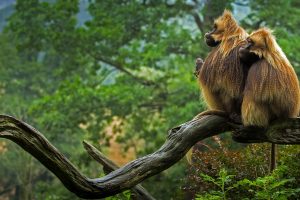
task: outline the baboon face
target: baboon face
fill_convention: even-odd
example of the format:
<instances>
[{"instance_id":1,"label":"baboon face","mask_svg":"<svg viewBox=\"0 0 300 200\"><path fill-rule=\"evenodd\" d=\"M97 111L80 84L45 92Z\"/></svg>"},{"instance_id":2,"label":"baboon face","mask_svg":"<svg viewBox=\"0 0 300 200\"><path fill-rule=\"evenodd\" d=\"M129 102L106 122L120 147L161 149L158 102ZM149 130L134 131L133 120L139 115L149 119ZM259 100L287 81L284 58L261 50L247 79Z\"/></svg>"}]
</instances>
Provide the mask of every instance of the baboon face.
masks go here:
<instances>
[{"instance_id":1,"label":"baboon face","mask_svg":"<svg viewBox=\"0 0 300 200\"><path fill-rule=\"evenodd\" d=\"M227 38L233 35L236 29L237 25L236 21L235 20L230 11L226 10L225 10L223 14L221 16L214 20L214 22L213 29L209 32L205 34L205 40L207 45L213 47L217 46L220 43Z\"/></svg>"},{"instance_id":2,"label":"baboon face","mask_svg":"<svg viewBox=\"0 0 300 200\"><path fill-rule=\"evenodd\" d=\"M220 34L220 31L218 31L217 26L215 23L213 28L209 33L208 31L205 35L205 41L208 46L213 47L217 46L221 41L221 40L219 41L214 39L213 35Z\"/></svg>"},{"instance_id":3,"label":"baboon face","mask_svg":"<svg viewBox=\"0 0 300 200\"><path fill-rule=\"evenodd\" d=\"M253 52L253 49L257 48L255 42L250 38L252 37L248 37L245 41L243 45L239 48L239 56L242 61L250 65L258 60L259 60L259 56Z\"/></svg>"},{"instance_id":4,"label":"baboon face","mask_svg":"<svg viewBox=\"0 0 300 200\"><path fill-rule=\"evenodd\" d=\"M279 48L281 53L281 49L280 47L276 48L276 42L271 30L267 28L261 28L251 33L247 38L244 42L244 43L239 50L239 55L242 60L256 61L257 60L261 58L265 58L268 53L276 51L277 51ZM282 54L284 54L283 51Z\"/></svg>"}]
</instances>

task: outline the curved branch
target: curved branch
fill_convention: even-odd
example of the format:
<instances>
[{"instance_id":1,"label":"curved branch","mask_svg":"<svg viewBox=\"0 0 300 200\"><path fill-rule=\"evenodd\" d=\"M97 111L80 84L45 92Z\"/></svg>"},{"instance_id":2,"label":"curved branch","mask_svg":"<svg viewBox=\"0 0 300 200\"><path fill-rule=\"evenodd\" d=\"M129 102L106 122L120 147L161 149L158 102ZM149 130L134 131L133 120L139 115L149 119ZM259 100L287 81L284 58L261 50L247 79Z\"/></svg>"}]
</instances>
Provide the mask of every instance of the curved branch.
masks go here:
<instances>
[{"instance_id":1,"label":"curved branch","mask_svg":"<svg viewBox=\"0 0 300 200\"><path fill-rule=\"evenodd\" d=\"M119 168L114 162L110 160L103 154L97 149L86 141L83 141L83 145L86 150L91 157L103 166L103 169L106 174L107 174ZM147 190L140 185L136 185L131 189L133 193L132 195L133 199L148 200L155 200L155 198L150 195Z\"/></svg>"},{"instance_id":2,"label":"curved branch","mask_svg":"<svg viewBox=\"0 0 300 200\"><path fill-rule=\"evenodd\" d=\"M225 130L229 130L229 126L226 125L227 120L221 117L215 116L207 116L201 119L193 120L185 123L171 130L164 145L157 151L151 154L135 160L101 178L91 179L80 173L71 162L63 155L39 132L29 125L12 117L4 115L0 115L0 137L9 139L16 143L42 163L46 167L59 178L66 188L81 198L101 198L110 196L131 188L149 177L159 173L168 168L180 160L191 147L198 141L220 133Z\"/></svg>"},{"instance_id":3,"label":"curved branch","mask_svg":"<svg viewBox=\"0 0 300 200\"><path fill-rule=\"evenodd\" d=\"M95 191L100 190L96 187L92 187L89 179L79 172L71 162L62 154L40 133L35 129L29 125L10 116L0 115L0 137L12 140L26 151L36 158L38 160L47 168L57 176L62 182L66 188L80 197L88 197L91 191Z\"/></svg>"},{"instance_id":4,"label":"curved branch","mask_svg":"<svg viewBox=\"0 0 300 200\"><path fill-rule=\"evenodd\" d=\"M12 140L40 161L46 167L59 178L66 188L81 198L102 198L110 196L132 188L147 178L159 173L168 168L180 160L195 143L206 138L234 129L238 127L227 119L223 117L212 115L208 115L198 119L194 119L170 130L166 141L160 149L153 153L137 159L103 177L92 179L88 178L77 170L71 162L54 147L49 142L45 137L32 127L21 121L9 116L4 115L0 115L0 137ZM295 119L291 119L281 122L277 122L269 128L266 134L270 142L300 144L300 118Z\"/></svg>"}]
</instances>

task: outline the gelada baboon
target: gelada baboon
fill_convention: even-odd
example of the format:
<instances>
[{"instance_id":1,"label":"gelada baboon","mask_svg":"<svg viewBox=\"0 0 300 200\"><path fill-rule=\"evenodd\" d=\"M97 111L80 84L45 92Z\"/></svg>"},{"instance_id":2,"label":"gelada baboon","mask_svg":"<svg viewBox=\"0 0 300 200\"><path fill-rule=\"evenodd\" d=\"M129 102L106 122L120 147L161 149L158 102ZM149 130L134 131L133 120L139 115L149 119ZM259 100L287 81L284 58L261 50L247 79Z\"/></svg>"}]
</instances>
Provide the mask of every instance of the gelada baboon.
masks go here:
<instances>
[{"instance_id":1,"label":"gelada baboon","mask_svg":"<svg viewBox=\"0 0 300 200\"><path fill-rule=\"evenodd\" d=\"M252 64L249 70L245 85L244 94L242 105L242 121L245 127L242 135L236 134L234 138L236 141L243 142L251 142L251 140L255 141L256 139L261 141L265 138L262 133L272 120L277 119L294 118L298 116L300 108L300 95L299 84L296 73L286 56L277 43L274 36L272 35L272 31L266 28L261 28L250 35L246 40L245 44L240 47L239 54L242 61Z\"/></svg>"},{"instance_id":2,"label":"gelada baboon","mask_svg":"<svg viewBox=\"0 0 300 200\"><path fill-rule=\"evenodd\" d=\"M214 27L212 31L205 34L205 40L208 46L214 47L205 60L198 73L198 79L204 99L208 106L209 110L198 115L198 117L203 115L210 114L226 113L230 116L232 114L240 114L243 90L247 72L247 67L243 64L239 58L239 49L247 37L248 35L244 29L240 27L230 12L225 10L223 14L215 20Z\"/></svg>"}]
</instances>

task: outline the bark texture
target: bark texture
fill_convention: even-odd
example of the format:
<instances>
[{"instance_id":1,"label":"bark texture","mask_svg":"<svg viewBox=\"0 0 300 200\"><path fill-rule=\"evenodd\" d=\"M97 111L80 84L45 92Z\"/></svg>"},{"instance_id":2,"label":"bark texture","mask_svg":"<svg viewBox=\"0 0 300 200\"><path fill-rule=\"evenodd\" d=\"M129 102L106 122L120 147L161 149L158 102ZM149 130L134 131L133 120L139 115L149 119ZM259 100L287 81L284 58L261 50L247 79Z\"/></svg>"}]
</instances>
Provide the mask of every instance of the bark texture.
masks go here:
<instances>
[{"instance_id":1,"label":"bark texture","mask_svg":"<svg viewBox=\"0 0 300 200\"><path fill-rule=\"evenodd\" d=\"M102 156L100 152L87 143L83 143L90 155L106 168L107 172L112 171L105 176L100 178L89 178L84 175L39 132L29 125L10 116L0 115L0 137L8 139L16 143L42 163L46 167L61 180L64 186L79 197L89 199L104 198L121 192L128 189L134 188L134 191L143 194L148 193L140 186L134 187L145 179L158 173L170 167L180 160L195 143L209 137L239 128L240 126L231 122L226 118L214 115L208 115L198 119L194 119L170 130L167 136L165 143L155 152L130 162L121 168L117 168L110 160ZM281 122L277 122L269 128L266 134L268 138L269 142L281 144L300 144L300 119L291 119Z\"/></svg>"}]
</instances>

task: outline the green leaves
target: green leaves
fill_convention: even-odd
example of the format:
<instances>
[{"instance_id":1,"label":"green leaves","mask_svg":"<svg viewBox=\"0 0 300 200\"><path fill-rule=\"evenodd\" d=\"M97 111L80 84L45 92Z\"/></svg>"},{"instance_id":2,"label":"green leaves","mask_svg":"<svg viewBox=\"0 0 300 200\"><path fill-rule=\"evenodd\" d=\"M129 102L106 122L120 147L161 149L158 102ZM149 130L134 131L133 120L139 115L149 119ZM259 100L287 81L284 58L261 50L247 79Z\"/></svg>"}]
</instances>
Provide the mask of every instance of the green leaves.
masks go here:
<instances>
[{"instance_id":1,"label":"green leaves","mask_svg":"<svg viewBox=\"0 0 300 200\"><path fill-rule=\"evenodd\" d=\"M234 180L235 175L228 175L226 170L223 168L221 169L217 178L212 177L204 174L199 174L204 181L213 183L219 190L212 190L205 194L201 195L197 195L197 200L201 200L206 198L209 199L227 199L226 194L229 194L231 190L235 189L241 192L244 190L250 192L251 196L247 197L243 197L244 195L240 196L240 200L241 199L245 200L251 198L263 200L286 200L290 197L297 195L300 191L300 188L291 188L287 186L289 182L290 183L296 181L293 178L289 179L284 178L279 176L286 168L283 166L277 169L269 176L262 177L258 177L257 179L252 181L248 179L244 179L239 181Z\"/></svg>"},{"instance_id":2,"label":"green leaves","mask_svg":"<svg viewBox=\"0 0 300 200\"><path fill-rule=\"evenodd\" d=\"M223 168L219 171L218 178L214 178L210 176L206 175L202 173L200 175L201 177L204 181L213 183L214 185L218 187L218 190L216 191L214 190L209 192L210 195L206 196L207 195L203 196L209 199L226 199L226 192L227 194L230 190L235 188L238 187L238 184L234 184L234 185L228 187L227 185L231 184L232 180L235 176L233 175L228 175L226 170L227 169ZM198 195L196 196L200 198L199 199L197 198L195 199L200 200L204 198L200 196L202 195Z\"/></svg>"},{"instance_id":3,"label":"green leaves","mask_svg":"<svg viewBox=\"0 0 300 200\"><path fill-rule=\"evenodd\" d=\"M57 147L77 162L82 169L88 169L91 163L83 154L83 149L78 148L82 139L88 139L105 149L109 146L109 141L118 131L123 133L116 138L125 151L130 147L134 147L136 152L141 155L152 152L164 142L168 129L191 118L206 108L201 98L197 82L193 74L195 57L205 58L209 50L204 43L202 35L212 27L213 19L222 13L225 8L234 8L233 1L128 1L119 0L113 1L90 1L86 14L90 17L79 20L87 22L83 25L78 23L78 12L83 9L79 0L57 1L19 0L16 3L16 12L10 17L4 34L0 35L0 73L1 108L4 112L15 115L26 120L43 132ZM299 65L298 10L296 1L279 1L278 4L257 0L249 4L251 12L245 23L245 28L255 29L260 19L276 31L279 42L295 67ZM217 178L202 175L204 179L220 188L211 194L209 198L224 198L225 194L243 185L234 183L234 179L248 174L243 171L236 176L228 175L225 170L221 170ZM179 179L184 176L184 169L174 166L174 173L165 173L163 178L154 178L148 185L152 186L165 180L163 192L153 192L162 199L168 199L177 194L175 191L181 183ZM251 171L251 177L265 169L261 159L250 159L249 153L249 161L260 167ZM112 135L108 135L106 129L111 126L115 119L119 121L118 126L112 128ZM292 182L278 182L271 187L280 188ZM55 198L60 198L65 191L54 193ZM42 185L39 194L47 190L47 185ZM226 162L238 163L240 156L232 157L236 160ZM44 173L36 165L38 175ZM213 162L219 162L216 154ZM247 164L241 163L244 170ZM201 20L196 23L195 16ZM159 191L154 186L152 191Z\"/></svg>"}]
</instances>

